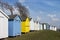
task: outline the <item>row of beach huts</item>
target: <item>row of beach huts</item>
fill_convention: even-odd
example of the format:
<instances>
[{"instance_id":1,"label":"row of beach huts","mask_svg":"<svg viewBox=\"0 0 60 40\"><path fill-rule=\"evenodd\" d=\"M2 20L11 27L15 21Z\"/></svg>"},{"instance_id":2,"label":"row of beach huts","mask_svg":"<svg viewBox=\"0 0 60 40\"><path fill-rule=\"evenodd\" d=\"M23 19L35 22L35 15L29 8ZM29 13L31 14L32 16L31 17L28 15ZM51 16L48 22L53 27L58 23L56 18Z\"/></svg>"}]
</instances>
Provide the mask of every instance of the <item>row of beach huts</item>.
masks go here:
<instances>
[{"instance_id":1,"label":"row of beach huts","mask_svg":"<svg viewBox=\"0 0 60 40\"><path fill-rule=\"evenodd\" d=\"M13 15L9 15L5 14L0 8L0 39L5 38L7 38L9 36L17 36L22 34L20 33L26 33L32 31L33 31L37 30L35 31L40 30L51 30L56 31L58 29L54 26L51 26L47 23L41 23L38 21L32 19L34 18L28 18L28 16L25 20L21 20L21 17L18 15L17 14Z\"/></svg>"}]
</instances>

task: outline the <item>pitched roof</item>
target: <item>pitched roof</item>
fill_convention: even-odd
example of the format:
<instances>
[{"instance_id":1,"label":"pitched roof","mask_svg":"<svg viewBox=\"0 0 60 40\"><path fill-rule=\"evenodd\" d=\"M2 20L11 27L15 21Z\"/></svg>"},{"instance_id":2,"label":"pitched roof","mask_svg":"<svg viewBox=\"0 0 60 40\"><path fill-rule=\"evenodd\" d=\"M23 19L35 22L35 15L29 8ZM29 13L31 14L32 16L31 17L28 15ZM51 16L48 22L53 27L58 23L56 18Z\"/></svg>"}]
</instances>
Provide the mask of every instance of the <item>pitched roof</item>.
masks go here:
<instances>
[{"instance_id":1,"label":"pitched roof","mask_svg":"<svg viewBox=\"0 0 60 40\"><path fill-rule=\"evenodd\" d=\"M21 21L26 21L26 17L21 17Z\"/></svg>"},{"instance_id":2,"label":"pitched roof","mask_svg":"<svg viewBox=\"0 0 60 40\"><path fill-rule=\"evenodd\" d=\"M0 12L7 18L10 18L3 12L0 8Z\"/></svg>"},{"instance_id":3,"label":"pitched roof","mask_svg":"<svg viewBox=\"0 0 60 40\"><path fill-rule=\"evenodd\" d=\"M21 21L26 21L27 18L28 18L30 22L31 18L27 17L22 17L21 16Z\"/></svg>"},{"instance_id":4,"label":"pitched roof","mask_svg":"<svg viewBox=\"0 0 60 40\"><path fill-rule=\"evenodd\" d=\"M21 20L21 17L19 15L15 14L13 15L8 15L9 17L9 19L14 19L17 15Z\"/></svg>"},{"instance_id":5,"label":"pitched roof","mask_svg":"<svg viewBox=\"0 0 60 40\"><path fill-rule=\"evenodd\" d=\"M9 17L9 19L13 19L18 15L14 14L16 15L8 15Z\"/></svg>"}]
</instances>

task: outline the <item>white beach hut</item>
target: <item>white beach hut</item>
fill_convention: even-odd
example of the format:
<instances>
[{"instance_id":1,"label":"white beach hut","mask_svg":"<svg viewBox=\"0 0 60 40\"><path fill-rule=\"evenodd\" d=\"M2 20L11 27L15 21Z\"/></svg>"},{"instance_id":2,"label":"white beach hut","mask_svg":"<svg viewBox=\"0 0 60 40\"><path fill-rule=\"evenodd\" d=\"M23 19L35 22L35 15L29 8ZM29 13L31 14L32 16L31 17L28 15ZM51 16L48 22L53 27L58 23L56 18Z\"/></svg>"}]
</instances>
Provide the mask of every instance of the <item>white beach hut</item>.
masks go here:
<instances>
[{"instance_id":1,"label":"white beach hut","mask_svg":"<svg viewBox=\"0 0 60 40\"><path fill-rule=\"evenodd\" d=\"M55 26L50 26L50 30L57 31L57 27Z\"/></svg>"},{"instance_id":2,"label":"white beach hut","mask_svg":"<svg viewBox=\"0 0 60 40\"><path fill-rule=\"evenodd\" d=\"M34 30L39 30L39 26L40 26L38 21L34 21Z\"/></svg>"},{"instance_id":3,"label":"white beach hut","mask_svg":"<svg viewBox=\"0 0 60 40\"><path fill-rule=\"evenodd\" d=\"M34 21L31 17L30 24L30 31L34 31Z\"/></svg>"},{"instance_id":4,"label":"white beach hut","mask_svg":"<svg viewBox=\"0 0 60 40\"><path fill-rule=\"evenodd\" d=\"M39 30L40 28L39 29L40 25L40 19L38 15L36 19L34 22L34 28L35 30Z\"/></svg>"},{"instance_id":5,"label":"white beach hut","mask_svg":"<svg viewBox=\"0 0 60 40\"><path fill-rule=\"evenodd\" d=\"M41 22L40 25L39 30L43 30L43 27Z\"/></svg>"},{"instance_id":6,"label":"white beach hut","mask_svg":"<svg viewBox=\"0 0 60 40\"><path fill-rule=\"evenodd\" d=\"M0 39L5 38L9 37L8 36L8 18L9 18L0 8Z\"/></svg>"}]
</instances>

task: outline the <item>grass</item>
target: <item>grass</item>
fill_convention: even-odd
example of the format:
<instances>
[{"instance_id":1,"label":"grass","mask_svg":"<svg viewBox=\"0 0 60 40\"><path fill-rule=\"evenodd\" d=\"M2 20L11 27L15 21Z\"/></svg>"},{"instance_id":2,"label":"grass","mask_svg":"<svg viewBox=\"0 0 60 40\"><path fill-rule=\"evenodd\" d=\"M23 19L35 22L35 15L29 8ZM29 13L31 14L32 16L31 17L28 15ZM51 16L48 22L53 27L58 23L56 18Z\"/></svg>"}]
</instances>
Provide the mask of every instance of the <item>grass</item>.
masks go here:
<instances>
[{"instance_id":1,"label":"grass","mask_svg":"<svg viewBox=\"0 0 60 40\"><path fill-rule=\"evenodd\" d=\"M25 34L22 35L18 37L12 38L8 38L8 40L60 40L60 32L51 31L47 30L49 31L45 30L44 31L40 31L32 32Z\"/></svg>"}]
</instances>

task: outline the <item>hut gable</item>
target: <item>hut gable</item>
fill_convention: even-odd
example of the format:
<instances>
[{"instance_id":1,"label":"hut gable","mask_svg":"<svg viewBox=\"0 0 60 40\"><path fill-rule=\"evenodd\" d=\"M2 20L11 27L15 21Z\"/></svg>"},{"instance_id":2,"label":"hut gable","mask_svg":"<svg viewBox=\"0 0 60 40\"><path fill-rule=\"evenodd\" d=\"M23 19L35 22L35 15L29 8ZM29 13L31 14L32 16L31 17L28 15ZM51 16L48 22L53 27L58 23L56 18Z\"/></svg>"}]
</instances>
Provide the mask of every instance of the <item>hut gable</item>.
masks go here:
<instances>
[{"instance_id":1,"label":"hut gable","mask_svg":"<svg viewBox=\"0 0 60 40\"><path fill-rule=\"evenodd\" d=\"M18 15L8 15L9 17L9 19L13 19Z\"/></svg>"},{"instance_id":2,"label":"hut gable","mask_svg":"<svg viewBox=\"0 0 60 40\"><path fill-rule=\"evenodd\" d=\"M26 21L26 17L22 18L21 17L21 21Z\"/></svg>"},{"instance_id":3,"label":"hut gable","mask_svg":"<svg viewBox=\"0 0 60 40\"><path fill-rule=\"evenodd\" d=\"M26 18L25 24L26 23L25 25L28 25L29 27L30 23L29 18Z\"/></svg>"},{"instance_id":4,"label":"hut gable","mask_svg":"<svg viewBox=\"0 0 60 40\"><path fill-rule=\"evenodd\" d=\"M17 21L21 19L19 18L21 17L17 16L13 19L16 20L17 20Z\"/></svg>"},{"instance_id":5,"label":"hut gable","mask_svg":"<svg viewBox=\"0 0 60 40\"><path fill-rule=\"evenodd\" d=\"M30 22L34 22L34 20L32 19L30 19Z\"/></svg>"},{"instance_id":6,"label":"hut gable","mask_svg":"<svg viewBox=\"0 0 60 40\"><path fill-rule=\"evenodd\" d=\"M27 17L26 22L29 22L29 18L28 19Z\"/></svg>"},{"instance_id":7,"label":"hut gable","mask_svg":"<svg viewBox=\"0 0 60 40\"><path fill-rule=\"evenodd\" d=\"M16 20L20 20L20 19L19 15L15 14L16 15L8 15L9 17L9 21Z\"/></svg>"},{"instance_id":8,"label":"hut gable","mask_svg":"<svg viewBox=\"0 0 60 40\"><path fill-rule=\"evenodd\" d=\"M8 15L9 17L9 19L13 19L17 16L15 15L11 16L13 15Z\"/></svg>"}]
</instances>

